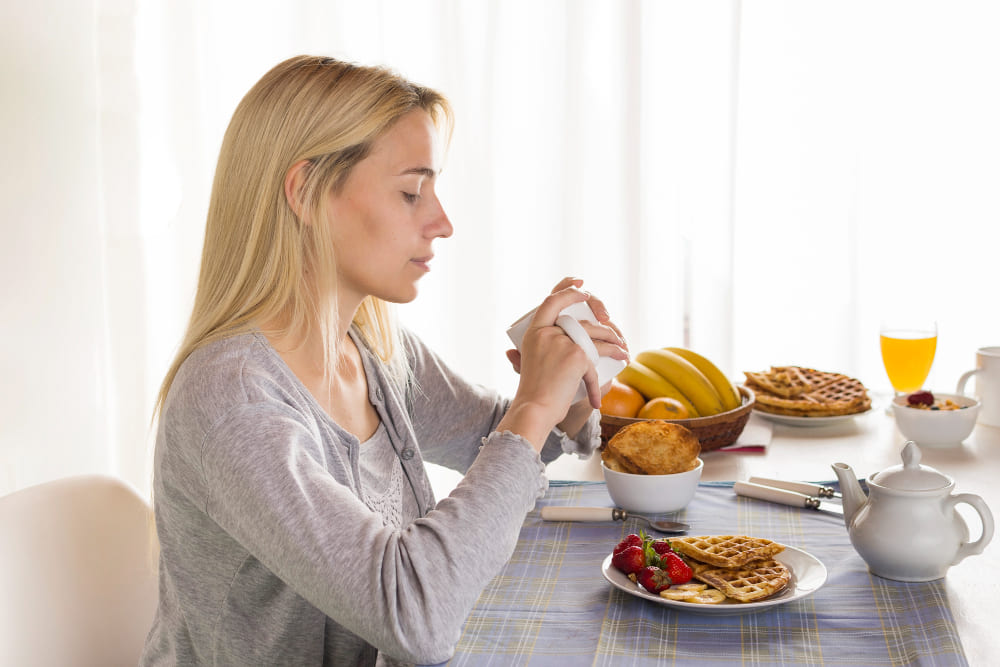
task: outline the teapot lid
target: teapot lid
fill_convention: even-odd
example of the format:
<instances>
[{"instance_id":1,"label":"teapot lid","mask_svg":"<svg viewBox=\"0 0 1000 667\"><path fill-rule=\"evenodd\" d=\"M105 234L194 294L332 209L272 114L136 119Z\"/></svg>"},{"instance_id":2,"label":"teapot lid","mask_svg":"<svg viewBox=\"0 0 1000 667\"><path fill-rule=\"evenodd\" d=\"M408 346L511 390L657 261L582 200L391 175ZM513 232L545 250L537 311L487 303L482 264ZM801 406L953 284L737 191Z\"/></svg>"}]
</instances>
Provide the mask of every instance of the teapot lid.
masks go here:
<instances>
[{"instance_id":1,"label":"teapot lid","mask_svg":"<svg viewBox=\"0 0 1000 667\"><path fill-rule=\"evenodd\" d=\"M952 481L949 477L931 467L920 465L921 453L919 448L914 441L908 441L902 451L903 464L890 467L873 476L872 481L881 486L888 488L905 491L921 491L941 489L950 485Z\"/></svg>"}]
</instances>

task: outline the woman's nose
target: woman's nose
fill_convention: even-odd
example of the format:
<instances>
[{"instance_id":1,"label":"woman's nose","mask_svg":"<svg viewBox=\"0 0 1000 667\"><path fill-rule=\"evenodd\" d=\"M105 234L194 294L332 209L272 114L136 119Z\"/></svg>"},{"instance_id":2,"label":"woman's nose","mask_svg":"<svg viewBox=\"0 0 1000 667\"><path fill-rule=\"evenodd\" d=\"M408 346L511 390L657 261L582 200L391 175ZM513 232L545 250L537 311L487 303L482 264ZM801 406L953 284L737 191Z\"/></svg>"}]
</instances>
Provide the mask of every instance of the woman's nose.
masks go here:
<instances>
[{"instance_id":1,"label":"woman's nose","mask_svg":"<svg viewBox=\"0 0 1000 667\"><path fill-rule=\"evenodd\" d=\"M427 231L428 236L446 238L451 236L454 230L451 222L440 201L435 196L435 201L436 205L431 222L428 226Z\"/></svg>"}]
</instances>

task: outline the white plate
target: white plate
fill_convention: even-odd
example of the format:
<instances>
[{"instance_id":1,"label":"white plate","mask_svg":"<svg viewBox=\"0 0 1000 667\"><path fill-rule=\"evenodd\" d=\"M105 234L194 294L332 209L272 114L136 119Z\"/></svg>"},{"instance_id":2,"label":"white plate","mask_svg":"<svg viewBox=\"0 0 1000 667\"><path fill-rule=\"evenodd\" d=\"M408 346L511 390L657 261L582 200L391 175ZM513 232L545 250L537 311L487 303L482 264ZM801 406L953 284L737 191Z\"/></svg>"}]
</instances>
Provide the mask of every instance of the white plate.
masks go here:
<instances>
[{"instance_id":1,"label":"white plate","mask_svg":"<svg viewBox=\"0 0 1000 667\"><path fill-rule=\"evenodd\" d=\"M803 550L787 546L774 558L789 569L792 575L791 580L784 590L766 599L755 602L742 603L728 599L721 603L713 605L670 600L649 592L637 584L632 582L627 576L611 564L613 553L602 562L602 574L615 587L627 593L679 610L703 614L730 615L754 612L797 600L812 594L824 584L827 578L827 570L821 561Z\"/></svg>"},{"instance_id":2,"label":"white plate","mask_svg":"<svg viewBox=\"0 0 1000 667\"><path fill-rule=\"evenodd\" d=\"M818 417L803 417L787 415L774 414L755 409L752 413L766 419L783 425L814 427L839 424L852 420L856 417L866 415L872 412L871 408L863 412L845 415Z\"/></svg>"}]
</instances>

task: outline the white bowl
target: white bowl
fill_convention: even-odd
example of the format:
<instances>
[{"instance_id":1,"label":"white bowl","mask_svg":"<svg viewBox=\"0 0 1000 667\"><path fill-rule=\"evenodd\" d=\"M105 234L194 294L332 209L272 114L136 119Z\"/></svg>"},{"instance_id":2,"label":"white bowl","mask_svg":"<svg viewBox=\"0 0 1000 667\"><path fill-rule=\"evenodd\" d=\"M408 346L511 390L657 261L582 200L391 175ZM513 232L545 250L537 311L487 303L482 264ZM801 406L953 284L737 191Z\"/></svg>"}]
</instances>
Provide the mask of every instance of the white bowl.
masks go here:
<instances>
[{"instance_id":1,"label":"white bowl","mask_svg":"<svg viewBox=\"0 0 1000 667\"><path fill-rule=\"evenodd\" d=\"M602 460L601 466L609 495L616 505L628 511L658 514L677 511L685 507L694 496L703 471L703 462L699 457L696 468L686 472L666 475L647 475L618 472L609 469Z\"/></svg>"},{"instance_id":2,"label":"white bowl","mask_svg":"<svg viewBox=\"0 0 1000 667\"><path fill-rule=\"evenodd\" d=\"M956 394L934 393L935 401L949 399L962 408L955 410L933 410L908 407L906 395L893 398L892 409L897 427L904 437L922 446L933 447L956 446L969 436L974 429L980 405L979 401L974 398Z\"/></svg>"}]
</instances>

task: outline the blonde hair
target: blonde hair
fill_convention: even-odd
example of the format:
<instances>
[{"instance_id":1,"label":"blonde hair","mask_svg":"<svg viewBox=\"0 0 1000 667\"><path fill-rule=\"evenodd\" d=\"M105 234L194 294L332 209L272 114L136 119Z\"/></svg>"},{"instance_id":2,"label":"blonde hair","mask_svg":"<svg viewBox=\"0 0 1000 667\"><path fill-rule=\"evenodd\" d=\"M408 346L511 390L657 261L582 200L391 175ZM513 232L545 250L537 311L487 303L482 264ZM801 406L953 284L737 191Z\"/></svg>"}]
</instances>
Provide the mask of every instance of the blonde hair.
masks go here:
<instances>
[{"instance_id":1,"label":"blonde hair","mask_svg":"<svg viewBox=\"0 0 1000 667\"><path fill-rule=\"evenodd\" d=\"M367 156L375 140L405 114L418 108L427 112L438 127L450 133L453 117L448 100L436 91L411 83L386 68L361 66L323 57L297 56L280 63L264 75L237 106L223 140L212 189L196 296L186 334L160 389L154 417L161 411L172 383L182 363L195 350L210 342L255 330L262 322L282 322L281 333L305 334L314 321L321 327L327 375L338 354L337 314L333 300L324 298L336 285L336 269L327 224L304 224L304 220L324 220L326 195L342 187L353 167ZM390 303L369 295L360 306L353 320L368 347L386 364L397 378L405 378L405 361ZM300 207L298 216L286 199L284 185L289 169L305 159L305 178L295 197Z\"/></svg>"}]
</instances>

